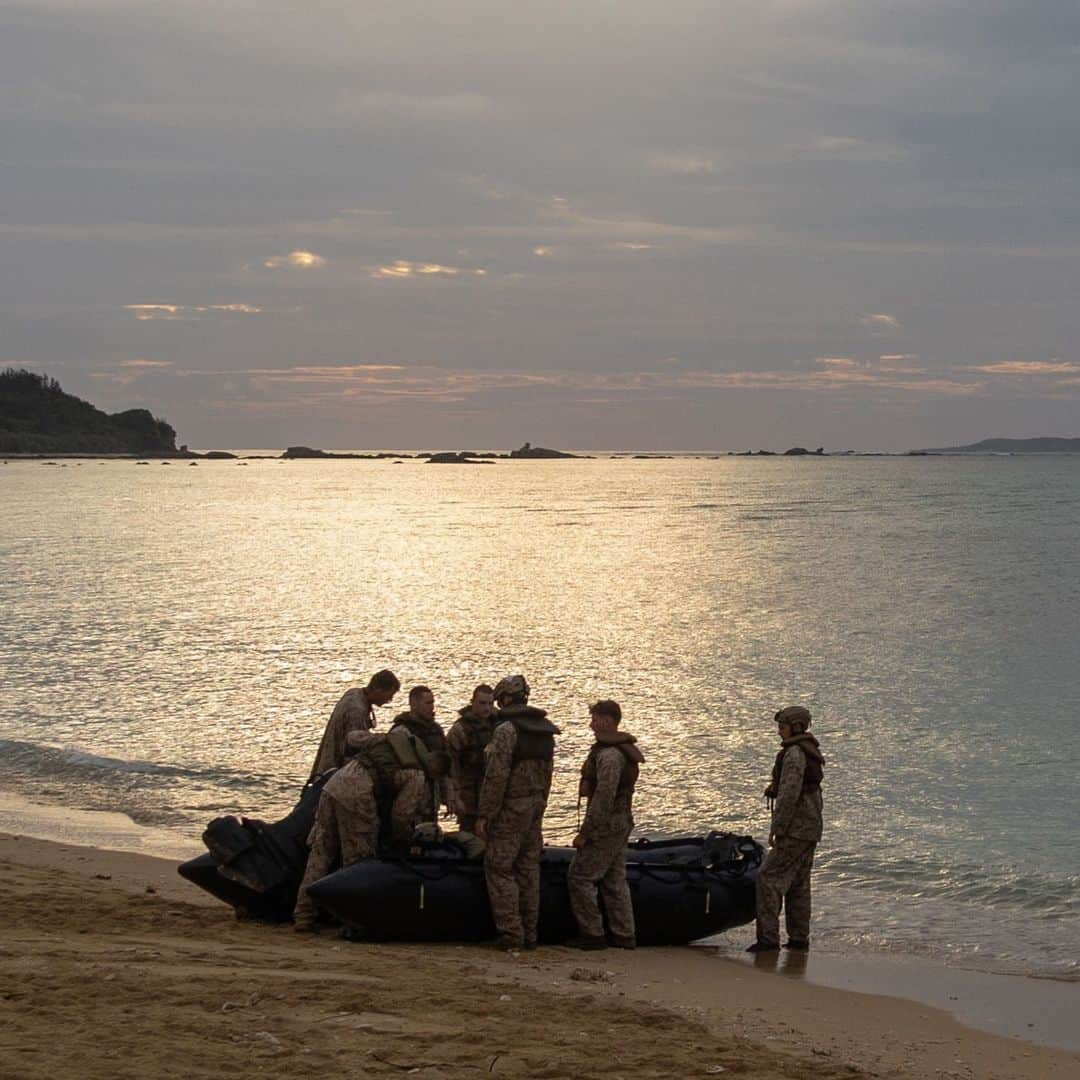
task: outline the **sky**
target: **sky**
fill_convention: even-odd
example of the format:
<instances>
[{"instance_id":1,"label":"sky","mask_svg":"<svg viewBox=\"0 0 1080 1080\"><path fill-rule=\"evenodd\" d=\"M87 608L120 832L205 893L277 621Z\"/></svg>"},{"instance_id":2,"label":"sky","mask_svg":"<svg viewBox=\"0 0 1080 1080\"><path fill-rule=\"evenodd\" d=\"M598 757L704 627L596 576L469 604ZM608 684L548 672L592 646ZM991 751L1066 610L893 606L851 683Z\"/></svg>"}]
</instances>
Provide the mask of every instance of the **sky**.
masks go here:
<instances>
[{"instance_id":1,"label":"sky","mask_svg":"<svg viewBox=\"0 0 1080 1080\"><path fill-rule=\"evenodd\" d=\"M1075 350L1080 223L1079 6L1070 0L581 0L507 3L503 0L289 0L0 0L0 364L43 372L108 411L141 406L167 418L191 447L507 449L524 443L579 449L714 450L763 448L902 449L965 443L992 436L1080 435L1080 357Z\"/></svg>"}]
</instances>

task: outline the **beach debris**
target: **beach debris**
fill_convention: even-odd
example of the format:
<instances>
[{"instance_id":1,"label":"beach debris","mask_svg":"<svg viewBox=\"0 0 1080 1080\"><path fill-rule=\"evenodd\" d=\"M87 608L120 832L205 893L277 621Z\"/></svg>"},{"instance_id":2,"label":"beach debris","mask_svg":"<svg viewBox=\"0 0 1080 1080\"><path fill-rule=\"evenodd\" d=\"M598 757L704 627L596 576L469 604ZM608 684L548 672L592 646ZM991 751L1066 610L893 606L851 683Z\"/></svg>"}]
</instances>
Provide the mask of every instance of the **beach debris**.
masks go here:
<instances>
[{"instance_id":1,"label":"beach debris","mask_svg":"<svg viewBox=\"0 0 1080 1080\"><path fill-rule=\"evenodd\" d=\"M155 887L151 885L147 885L145 888L145 892L148 894L156 894L157 891Z\"/></svg>"},{"instance_id":2,"label":"beach debris","mask_svg":"<svg viewBox=\"0 0 1080 1080\"><path fill-rule=\"evenodd\" d=\"M504 995L500 995L499 1000L501 1002L508 1002L512 1000L511 996L507 994L502 994Z\"/></svg>"},{"instance_id":3,"label":"beach debris","mask_svg":"<svg viewBox=\"0 0 1080 1080\"><path fill-rule=\"evenodd\" d=\"M408 1073L415 1073L427 1068L448 1067L460 1067L459 1063L443 1062L427 1062L405 1063L396 1062L382 1056L375 1051L369 1051L368 1056L384 1064ZM474 1068L477 1066L466 1066Z\"/></svg>"},{"instance_id":4,"label":"beach debris","mask_svg":"<svg viewBox=\"0 0 1080 1080\"><path fill-rule=\"evenodd\" d=\"M112 874L98 873L94 875L95 879L107 881L111 880Z\"/></svg>"},{"instance_id":5,"label":"beach debris","mask_svg":"<svg viewBox=\"0 0 1080 1080\"><path fill-rule=\"evenodd\" d=\"M592 969L583 967L573 968L568 977L573 981L590 982L608 982L612 977L612 973L597 969Z\"/></svg>"},{"instance_id":6,"label":"beach debris","mask_svg":"<svg viewBox=\"0 0 1080 1080\"><path fill-rule=\"evenodd\" d=\"M260 996L257 992L253 992L244 1001L225 1001L221 1007L221 1012L226 1013L240 1009L252 1007L260 1001Z\"/></svg>"},{"instance_id":7,"label":"beach debris","mask_svg":"<svg viewBox=\"0 0 1080 1080\"><path fill-rule=\"evenodd\" d=\"M727 1071L726 1067L722 1065L712 1065L705 1068L705 1073L709 1075L715 1075L723 1073Z\"/></svg>"},{"instance_id":8,"label":"beach debris","mask_svg":"<svg viewBox=\"0 0 1080 1080\"><path fill-rule=\"evenodd\" d=\"M271 1033L266 1031L255 1032L251 1040L272 1049L280 1049L281 1045L280 1040Z\"/></svg>"}]
</instances>

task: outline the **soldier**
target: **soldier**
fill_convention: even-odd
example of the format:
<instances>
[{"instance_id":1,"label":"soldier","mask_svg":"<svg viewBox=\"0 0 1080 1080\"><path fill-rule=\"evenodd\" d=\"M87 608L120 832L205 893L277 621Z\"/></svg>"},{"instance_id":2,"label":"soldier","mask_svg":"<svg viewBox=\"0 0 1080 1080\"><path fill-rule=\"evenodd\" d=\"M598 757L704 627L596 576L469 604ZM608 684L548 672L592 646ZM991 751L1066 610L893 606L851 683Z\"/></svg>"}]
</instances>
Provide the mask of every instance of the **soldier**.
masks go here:
<instances>
[{"instance_id":1,"label":"soldier","mask_svg":"<svg viewBox=\"0 0 1080 1080\"><path fill-rule=\"evenodd\" d=\"M747 950L754 953L776 951L779 947L779 913L783 903L788 939L785 948L802 951L808 950L811 909L811 871L815 850L822 833L822 803L821 786L824 762L817 739L808 731L811 721L810 711L801 706L790 706L775 713L782 748L775 759L771 781L764 793L772 812L769 839L770 849L756 881L757 939Z\"/></svg>"},{"instance_id":2,"label":"soldier","mask_svg":"<svg viewBox=\"0 0 1080 1080\"><path fill-rule=\"evenodd\" d=\"M359 747L355 755L331 776L322 790L309 840L310 853L294 912L294 929L299 932L314 932L316 911L306 887L339 867L344 867L377 854L381 839L391 848L400 848L411 833L426 786L426 769L437 770L438 764L430 760L422 746L401 727L396 734L352 733Z\"/></svg>"},{"instance_id":3,"label":"soldier","mask_svg":"<svg viewBox=\"0 0 1080 1080\"><path fill-rule=\"evenodd\" d=\"M596 737L582 767L578 796L588 799L587 816L572 844L576 850L568 871L567 882L571 905L580 934L566 944L586 950L604 949L607 944L596 892L602 896L613 946L626 949L635 949L635 923L625 864L626 845L633 827L632 798L643 757L632 734L618 731L622 708L613 700L600 700L590 707L590 727Z\"/></svg>"},{"instance_id":4,"label":"soldier","mask_svg":"<svg viewBox=\"0 0 1080 1080\"><path fill-rule=\"evenodd\" d=\"M459 718L447 733L447 747L451 763L451 774L458 801L458 825L461 830L473 832L475 828L480 790L484 774L486 749L494 731L494 690L485 683L474 688L469 705L459 709Z\"/></svg>"},{"instance_id":5,"label":"soldier","mask_svg":"<svg viewBox=\"0 0 1080 1080\"><path fill-rule=\"evenodd\" d=\"M455 813L458 809L454 785L448 773L447 741L441 725L435 720L435 701L433 693L426 685L412 687L408 694L409 710L394 717L393 727L401 726L414 736L425 747L429 754L438 756L439 766L431 769L426 792L418 808L417 820L434 821L439 804L444 804L450 813Z\"/></svg>"},{"instance_id":6,"label":"soldier","mask_svg":"<svg viewBox=\"0 0 1080 1080\"><path fill-rule=\"evenodd\" d=\"M529 687L523 676L517 675L502 679L493 690L499 709L494 732L487 749L487 765L480 793L475 834L487 844L484 859L485 877L500 948L536 948L540 887L540 857L543 844L542 822L553 775L554 737L560 730L547 719L545 711L528 705Z\"/></svg>"},{"instance_id":7,"label":"soldier","mask_svg":"<svg viewBox=\"0 0 1080 1080\"><path fill-rule=\"evenodd\" d=\"M309 778L309 782L323 772L333 768L340 768L355 747L348 744L348 734L355 732L366 732L375 726L374 708L389 703L400 688L400 682L393 672L383 669L373 675L364 689L355 687L346 691L335 707L325 729Z\"/></svg>"}]
</instances>

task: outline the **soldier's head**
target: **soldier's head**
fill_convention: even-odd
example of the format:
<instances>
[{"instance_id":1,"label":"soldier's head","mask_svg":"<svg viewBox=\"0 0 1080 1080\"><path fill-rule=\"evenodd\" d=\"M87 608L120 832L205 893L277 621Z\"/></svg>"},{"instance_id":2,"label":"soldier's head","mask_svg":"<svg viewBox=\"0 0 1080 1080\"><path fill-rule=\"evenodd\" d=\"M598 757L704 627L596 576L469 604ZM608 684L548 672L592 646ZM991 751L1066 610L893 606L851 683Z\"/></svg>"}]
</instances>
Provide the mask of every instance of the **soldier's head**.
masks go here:
<instances>
[{"instance_id":1,"label":"soldier's head","mask_svg":"<svg viewBox=\"0 0 1080 1080\"><path fill-rule=\"evenodd\" d=\"M470 712L479 719L488 719L493 713L495 700L493 688L486 684L480 684L473 691L470 703Z\"/></svg>"},{"instance_id":2,"label":"soldier's head","mask_svg":"<svg viewBox=\"0 0 1080 1080\"><path fill-rule=\"evenodd\" d=\"M365 693L370 704L380 706L389 703L400 689L400 681L393 672L386 668L375 673L368 682Z\"/></svg>"},{"instance_id":3,"label":"soldier's head","mask_svg":"<svg viewBox=\"0 0 1080 1080\"><path fill-rule=\"evenodd\" d=\"M530 689L523 675L514 675L502 678L496 685L493 692L496 704L501 708L505 708L515 705L525 705L528 701Z\"/></svg>"},{"instance_id":4,"label":"soldier's head","mask_svg":"<svg viewBox=\"0 0 1080 1080\"><path fill-rule=\"evenodd\" d=\"M803 706L789 706L775 713L774 719L778 725L780 739L785 740L808 730L811 724L811 712Z\"/></svg>"},{"instance_id":5,"label":"soldier's head","mask_svg":"<svg viewBox=\"0 0 1080 1080\"><path fill-rule=\"evenodd\" d=\"M409 709L414 715L424 719L431 720L435 718L435 702L433 693L427 686L419 685L413 687L409 692Z\"/></svg>"},{"instance_id":6,"label":"soldier's head","mask_svg":"<svg viewBox=\"0 0 1080 1080\"><path fill-rule=\"evenodd\" d=\"M621 720L621 708L618 703L610 699L602 699L590 706L590 727L593 732L599 734L605 733L609 734L616 731Z\"/></svg>"}]
</instances>

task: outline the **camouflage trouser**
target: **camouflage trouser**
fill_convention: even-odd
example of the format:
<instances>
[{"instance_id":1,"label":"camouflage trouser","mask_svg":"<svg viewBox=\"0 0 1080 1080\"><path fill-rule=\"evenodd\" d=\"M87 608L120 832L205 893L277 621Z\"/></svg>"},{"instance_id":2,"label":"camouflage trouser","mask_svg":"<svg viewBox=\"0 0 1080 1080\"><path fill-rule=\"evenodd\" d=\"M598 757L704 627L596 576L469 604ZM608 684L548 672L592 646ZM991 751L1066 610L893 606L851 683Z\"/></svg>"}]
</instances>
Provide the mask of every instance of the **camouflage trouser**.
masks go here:
<instances>
[{"instance_id":1,"label":"camouflage trouser","mask_svg":"<svg viewBox=\"0 0 1080 1080\"><path fill-rule=\"evenodd\" d=\"M540 882L540 856L542 848L542 820L547 800L542 796L528 796L505 800L497 816L489 823L487 844L484 856L484 872L493 916L497 931L507 944L518 945L536 941L539 910Z\"/></svg>"},{"instance_id":2,"label":"camouflage trouser","mask_svg":"<svg viewBox=\"0 0 1080 1080\"><path fill-rule=\"evenodd\" d=\"M310 853L294 912L294 922L300 926L310 926L314 923L316 912L315 904L306 891L308 886L328 874L338 865L344 867L375 855L379 828L379 817L373 789L369 782L369 800L356 797L362 793L353 793L346 806L325 789L319 800L314 825L309 837Z\"/></svg>"},{"instance_id":3,"label":"camouflage trouser","mask_svg":"<svg viewBox=\"0 0 1080 1080\"><path fill-rule=\"evenodd\" d=\"M756 885L757 941L774 946L779 944L779 913L783 902L787 932L789 940L809 942L811 909L811 871L816 845L814 841L780 838L770 850L758 875Z\"/></svg>"},{"instance_id":4,"label":"camouflage trouser","mask_svg":"<svg viewBox=\"0 0 1080 1080\"><path fill-rule=\"evenodd\" d=\"M633 939L635 935L634 915L626 874L625 855L629 832L620 831L614 834L586 841L584 846L575 852L567 874L567 882L571 906L581 934L593 937L603 937L604 928L597 897L598 887L611 933L616 937Z\"/></svg>"}]
</instances>

